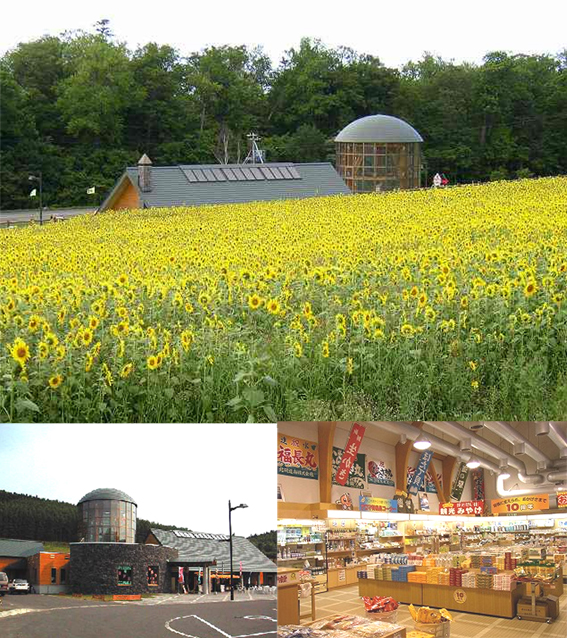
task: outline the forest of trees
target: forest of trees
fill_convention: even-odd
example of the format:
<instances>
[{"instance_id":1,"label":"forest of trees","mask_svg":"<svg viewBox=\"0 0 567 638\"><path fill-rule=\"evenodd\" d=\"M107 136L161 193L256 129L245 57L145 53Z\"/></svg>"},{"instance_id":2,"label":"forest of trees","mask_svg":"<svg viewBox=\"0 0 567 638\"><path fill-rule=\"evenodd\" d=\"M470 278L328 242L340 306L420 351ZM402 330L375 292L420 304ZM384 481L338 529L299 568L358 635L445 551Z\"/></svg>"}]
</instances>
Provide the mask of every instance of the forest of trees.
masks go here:
<instances>
[{"instance_id":1,"label":"forest of trees","mask_svg":"<svg viewBox=\"0 0 567 638\"><path fill-rule=\"evenodd\" d=\"M0 538L59 542L64 543L75 542L79 540L78 522L78 506L69 503L0 490ZM275 559L277 554L276 545L276 531L250 536L249 540L270 558ZM190 531L188 528L174 525L166 525L139 518L137 518L136 543L144 543L150 528L169 530L176 529Z\"/></svg>"},{"instance_id":2,"label":"forest of trees","mask_svg":"<svg viewBox=\"0 0 567 638\"><path fill-rule=\"evenodd\" d=\"M334 161L333 137L354 118L376 113L393 114L410 122L424 137L424 177L443 171L453 183L567 173L567 50L547 56L488 52L481 65L453 63L428 54L400 69L388 68L378 58L341 47L333 49L316 40L303 39L299 47L288 50L276 69L261 49L242 46L211 47L188 56L169 46L149 43L132 51L113 37L107 20L102 20L89 32L69 32L22 43L2 57L0 71L0 132L1 140L0 209L33 207L28 178L31 171L43 171L44 203L50 206L97 204L128 164L132 166L145 151L156 165L186 163L242 161L247 153L246 135L252 131L259 133L269 161ZM93 196L85 192L94 185L98 192Z\"/></svg>"}]
</instances>

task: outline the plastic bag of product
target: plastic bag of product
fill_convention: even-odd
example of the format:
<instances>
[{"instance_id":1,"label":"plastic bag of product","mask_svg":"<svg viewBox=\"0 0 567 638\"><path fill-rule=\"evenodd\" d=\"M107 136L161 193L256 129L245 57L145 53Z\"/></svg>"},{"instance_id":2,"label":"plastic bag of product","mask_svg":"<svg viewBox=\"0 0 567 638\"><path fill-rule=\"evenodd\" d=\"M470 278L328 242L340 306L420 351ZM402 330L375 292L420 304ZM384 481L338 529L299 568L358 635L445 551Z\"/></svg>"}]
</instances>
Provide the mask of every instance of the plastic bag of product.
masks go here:
<instances>
[{"instance_id":1,"label":"plastic bag of product","mask_svg":"<svg viewBox=\"0 0 567 638\"><path fill-rule=\"evenodd\" d=\"M356 638L379 638L384 635L403 628L400 626L385 622L378 621L357 627L352 632L356 634Z\"/></svg>"},{"instance_id":2,"label":"plastic bag of product","mask_svg":"<svg viewBox=\"0 0 567 638\"><path fill-rule=\"evenodd\" d=\"M374 612L382 613L383 612L391 612L397 609L399 605L392 597L382 596L376 596L371 598L369 597L363 597L363 601L367 612L371 613Z\"/></svg>"},{"instance_id":3,"label":"plastic bag of product","mask_svg":"<svg viewBox=\"0 0 567 638\"><path fill-rule=\"evenodd\" d=\"M327 638L326 632L315 630L310 627L295 625L283 625L277 627L277 634L278 638Z\"/></svg>"},{"instance_id":4,"label":"plastic bag of product","mask_svg":"<svg viewBox=\"0 0 567 638\"><path fill-rule=\"evenodd\" d=\"M319 630L327 630L348 629L362 622L363 624L369 622L365 619L358 616L342 614L344 615L337 615L330 618L322 619L309 624L311 628Z\"/></svg>"},{"instance_id":5,"label":"plastic bag of product","mask_svg":"<svg viewBox=\"0 0 567 638\"><path fill-rule=\"evenodd\" d=\"M352 616L342 620L336 624L335 624L333 628L338 630L345 631L350 631L354 630L359 627L369 624L371 622L366 618L358 616ZM333 638L336 636L333 633Z\"/></svg>"}]
</instances>

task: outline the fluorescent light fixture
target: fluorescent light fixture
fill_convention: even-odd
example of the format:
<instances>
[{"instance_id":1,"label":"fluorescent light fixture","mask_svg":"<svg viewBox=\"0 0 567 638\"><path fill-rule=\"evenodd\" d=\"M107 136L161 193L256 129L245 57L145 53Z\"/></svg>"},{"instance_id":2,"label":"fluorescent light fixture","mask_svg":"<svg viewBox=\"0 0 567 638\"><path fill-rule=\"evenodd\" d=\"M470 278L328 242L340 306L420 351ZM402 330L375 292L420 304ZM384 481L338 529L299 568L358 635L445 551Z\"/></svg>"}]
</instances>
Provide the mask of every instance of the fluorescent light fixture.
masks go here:
<instances>
[{"instance_id":1,"label":"fluorescent light fixture","mask_svg":"<svg viewBox=\"0 0 567 638\"><path fill-rule=\"evenodd\" d=\"M402 521L408 521L410 517L411 516L407 513L403 513L393 512L392 513L388 513L389 519L389 520Z\"/></svg>"},{"instance_id":2,"label":"fluorescent light fixture","mask_svg":"<svg viewBox=\"0 0 567 638\"><path fill-rule=\"evenodd\" d=\"M367 520L381 520L386 521L391 520L391 512L377 512L361 511L361 518Z\"/></svg>"},{"instance_id":3,"label":"fluorescent light fixture","mask_svg":"<svg viewBox=\"0 0 567 638\"><path fill-rule=\"evenodd\" d=\"M332 519L361 519L361 511L339 510L327 510L327 518Z\"/></svg>"},{"instance_id":4,"label":"fluorescent light fixture","mask_svg":"<svg viewBox=\"0 0 567 638\"><path fill-rule=\"evenodd\" d=\"M422 432L414 442L412 446L416 449L422 451L430 448L431 446L431 441L424 436Z\"/></svg>"},{"instance_id":5,"label":"fluorescent light fixture","mask_svg":"<svg viewBox=\"0 0 567 638\"><path fill-rule=\"evenodd\" d=\"M419 514L409 514L410 521L426 521L430 520L429 515Z\"/></svg>"}]
</instances>

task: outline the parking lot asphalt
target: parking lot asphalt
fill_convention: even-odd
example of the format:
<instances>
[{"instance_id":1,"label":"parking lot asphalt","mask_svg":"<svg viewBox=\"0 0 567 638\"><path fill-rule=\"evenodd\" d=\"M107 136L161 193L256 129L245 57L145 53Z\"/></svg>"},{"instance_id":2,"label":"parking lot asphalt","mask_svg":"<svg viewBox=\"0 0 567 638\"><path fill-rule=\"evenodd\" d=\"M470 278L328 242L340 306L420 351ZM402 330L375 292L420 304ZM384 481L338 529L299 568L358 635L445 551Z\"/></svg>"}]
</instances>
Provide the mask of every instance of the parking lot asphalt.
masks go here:
<instances>
[{"instance_id":1,"label":"parking lot asphalt","mask_svg":"<svg viewBox=\"0 0 567 638\"><path fill-rule=\"evenodd\" d=\"M0 637L5 638L204 638L273 638L276 631L277 601L273 599L239 601L230 601L219 597L214 605L211 600L200 601L190 596L173 596L128 603L92 601L53 596L30 595L26 596L6 596L0 610Z\"/></svg>"}]
</instances>

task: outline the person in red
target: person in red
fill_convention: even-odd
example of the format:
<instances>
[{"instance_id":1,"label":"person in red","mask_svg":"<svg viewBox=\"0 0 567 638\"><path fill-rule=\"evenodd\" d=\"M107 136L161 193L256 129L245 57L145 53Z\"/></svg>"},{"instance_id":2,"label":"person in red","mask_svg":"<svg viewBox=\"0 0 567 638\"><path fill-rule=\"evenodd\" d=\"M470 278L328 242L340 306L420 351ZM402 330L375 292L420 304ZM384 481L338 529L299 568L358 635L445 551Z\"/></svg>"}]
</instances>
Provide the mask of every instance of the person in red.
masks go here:
<instances>
[{"instance_id":1,"label":"person in red","mask_svg":"<svg viewBox=\"0 0 567 638\"><path fill-rule=\"evenodd\" d=\"M441 185L443 186L447 186L449 182L449 181L445 175L446 174L442 174Z\"/></svg>"}]
</instances>

